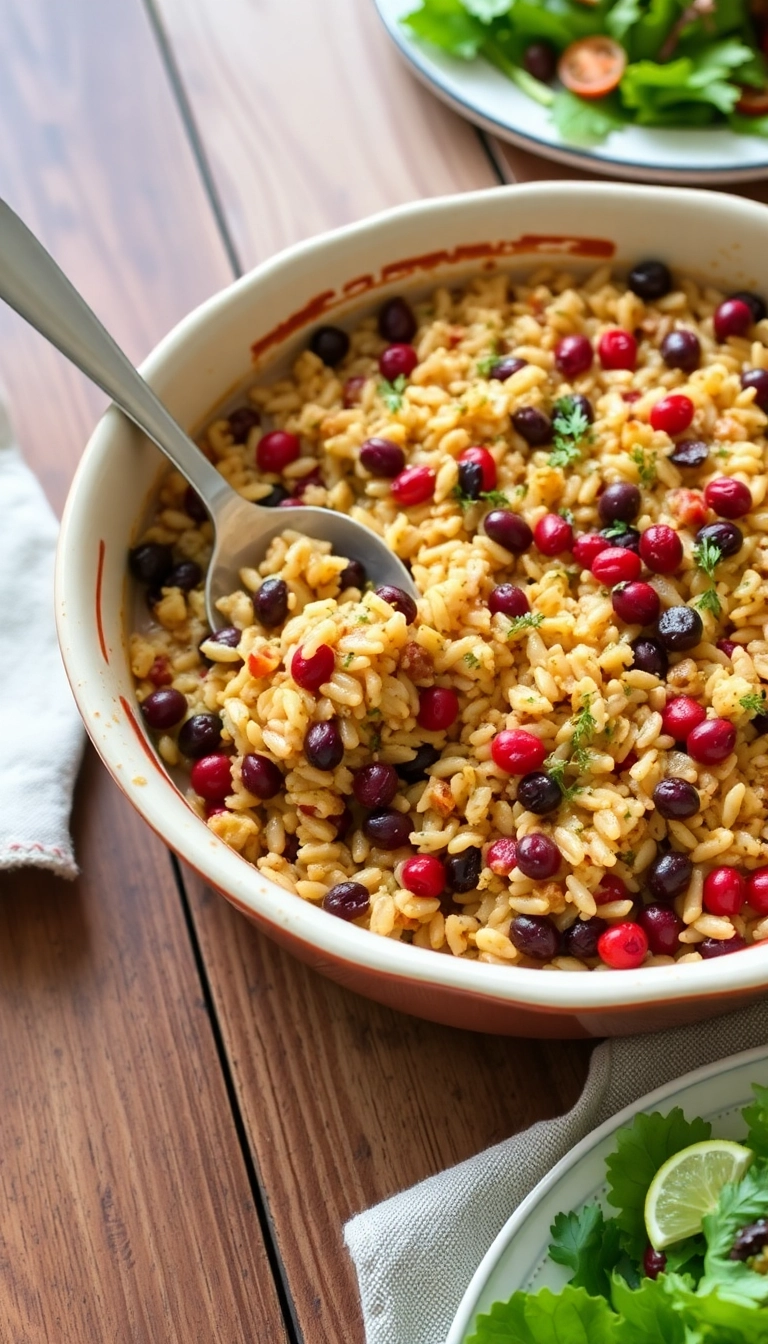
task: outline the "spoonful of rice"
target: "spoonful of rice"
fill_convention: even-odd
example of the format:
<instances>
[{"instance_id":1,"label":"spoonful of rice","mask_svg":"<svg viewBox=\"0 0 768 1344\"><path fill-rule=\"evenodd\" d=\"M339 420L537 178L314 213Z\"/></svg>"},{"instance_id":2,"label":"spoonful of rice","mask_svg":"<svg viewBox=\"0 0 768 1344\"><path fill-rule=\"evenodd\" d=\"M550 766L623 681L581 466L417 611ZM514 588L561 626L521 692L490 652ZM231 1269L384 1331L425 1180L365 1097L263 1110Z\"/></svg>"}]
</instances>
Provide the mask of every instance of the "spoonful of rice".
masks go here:
<instances>
[{"instance_id":1,"label":"spoonful of rice","mask_svg":"<svg viewBox=\"0 0 768 1344\"><path fill-rule=\"evenodd\" d=\"M0 202L0 296L108 395L115 403L160 449L198 494L213 521L215 540L205 588L207 618L214 630L226 624L215 603L240 586L240 570L261 561L272 539L288 529L331 543L334 554L360 562L376 586L391 585L414 597L418 596L409 572L384 541L363 524L331 509L298 505L288 513L244 500L214 467L166 409L50 255L7 204Z\"/></svg>"}]
</instances>

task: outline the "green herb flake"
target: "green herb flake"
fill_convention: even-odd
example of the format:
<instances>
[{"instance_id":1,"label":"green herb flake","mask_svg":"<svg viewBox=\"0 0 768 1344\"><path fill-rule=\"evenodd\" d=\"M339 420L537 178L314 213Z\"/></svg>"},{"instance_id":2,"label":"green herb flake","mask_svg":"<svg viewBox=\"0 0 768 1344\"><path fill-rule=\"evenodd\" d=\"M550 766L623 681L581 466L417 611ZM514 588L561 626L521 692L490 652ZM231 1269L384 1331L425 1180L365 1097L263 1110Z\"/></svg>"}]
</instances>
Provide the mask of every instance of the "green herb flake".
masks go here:
<instances>
[{"instance_id":1,"label":"green herb flake","mask_svg":"<svg viewBox=\"0 0 768 1344\"><path fill-rule=\"evenodd\" d=\"M391 412L395 413L401 408L404 392L407 385L407 380L404 374L399 374L392 383L385 379L380 380L377 390L380 397Z\"/></svg>"},{"instance_id":2,"label":"green herb flake","mask_svg":"<svg viewBox=\"0 0 768 1344\"><path fill-rule=\"evenodd\" d=\"M511 638L524 631L538 628L541 624L544 618L542 613L529 612L525 614L511 619L507 634L507 638Z\"/></svg>"},{"instance_id":3,"label":"green herb flake","mask_svg":"<svg viewBox=\"0 0 768 1344\"><path fill-rule=\"evenodd\" d=\"M484 378L488 378L493 368L499 359L498 348L490 351L478 359L476 366L477 374Z\"/></svg>"},{"instance_id":4,"label":"green herb flake","mask_svg":"<svg viewBox=\"0 0 768 1344\"><path fill-rule=\"evenodd\" d=\"M558 514L568 523L573 527L574 521L574 516L572 511L567 508L558 509Z\"/></svg>"},{"instance_id":5,"label":"green herb flake","mask_svg":"<svg viewBox=\"0 0 768 1344\"><path fill-rule=\"evenodd\" d=\"M712 580L715 570L723 557L721 549L713 540L706 538L702 542L696 543L693 548L693 557L698 567Z\"/></svg>"},{"instance_id":6,"label":"green herb flake","mask_svg":"<svg viewBox=\"0 0 768 1344\"><path fill-rule=\"evenodd\" d=\"M471 668L474 669L480 667L480 660L474 652L470 651L464 655L463 661Z\"/></svg>"},{"instance_id":7,"label":"green herb flake","mask_svg":"<svg viewBox=\"0 0 768 1344\"><path fill-rule=\"evenodd\" d=\"M495 489L487 492L481 492L480 498L488 503L493 507L503 507L510 503L509 499L505 492Z\"/></svg>"},{"instance_id":8,"label":"green herb flake","mask_svg":"<svg viewBox=\"0 0 768 1344\"><path fill-rule=\"evenodd\" d=\"M714 586L710 586L700 595L694 599L693 605L701 611L710 612L716 620L720 615L723 608L716 590Z\"/></svg>"},{"instance_id":9,"label":"green herb flake","mask_svg":"<svg viewBox=\"0 0 768 1344\"><path fill-rule=\"evenodd\" d=\"M580 405L573 396L567 396L560 399L555 403L553 420L554 438L554 446L549 456L549 465L553 467L566 468L581 460L582 445L592 439L590 423Z\"/></svg>"},{"instance_id":10,"label":"green herb flake","mask_svg":"<svg viewBox=\"0 0 768 1344\"><path fill-rule=\"evenodd\" d=\"M370 624L370 616L366 613L358 613L354 619L354 623L358 625L363 624Z\"/></svg>"},{"instance_id":11,"label":"green herb flake","mask_svg":"<svg viewBox=\"0 0 768 1344\"><path fill-rule=\"evenodd\" d=\"M355 656L353 653L349 653L344 656L343 663L343 667L348 668L351 664Z\"/></svg>"},{"instance_id":12,"label":"green herb flake","mask_svg":"<svg viewBox=\"0 0 768 1344\"><path fill-rule=\"evenodd\" d=\"M636 857L636 853L632 849L627 851L619 852L617 854L617 859L623 863L629 868L633 867Z\"/></svg>"},{"instance_id":13,"label":"green herb flake","mask_svg":"<svg viewBox=\"0 0 768 1344\"><path fill-rule=\"evenodd\" d=\"M637 468L640 482L646 488L652 487L657 478L657 471L655 453L646 453L638 444L631 449L630 456Z\"/></svg>"},{"instance_id":14,"label":"green herb flake","mask_svg":"<svg viewBox=\"0 0 768 1344\"><path fill-rule=\"evenodd\" d=\"M629 525L625 522L617 520L608 528L603 531L602 535L611 540L623 536L630 530Z\"/></svg>"},{"instance_id":15,"label":"green herb flake","mask_svg":"<svg viewBox=\"0 0 768 1344\"><path fill-rule=\"evenodd\" d=\"M748 693L741 697L739 703L742 708L747 712L754 715L763 712L765 708L766 691L762 690Z\"/></svg>"}]
</instances>

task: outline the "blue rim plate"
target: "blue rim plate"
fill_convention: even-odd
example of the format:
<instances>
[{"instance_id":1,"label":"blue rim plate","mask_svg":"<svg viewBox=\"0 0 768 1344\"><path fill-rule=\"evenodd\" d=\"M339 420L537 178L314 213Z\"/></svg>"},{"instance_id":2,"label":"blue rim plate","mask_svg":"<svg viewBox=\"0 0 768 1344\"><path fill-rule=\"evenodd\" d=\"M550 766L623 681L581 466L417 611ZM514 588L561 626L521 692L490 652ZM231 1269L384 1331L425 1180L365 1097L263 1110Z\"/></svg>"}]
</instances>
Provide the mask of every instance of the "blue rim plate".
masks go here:
<instances>
[{"instance_id":1,"label":"blue rim plate","mask_svg":"<svg viewBox=\"0 0 768 1344\"><path fill-rule=\"evenodd\" d=\"M561 138L549 118L549 111L527 96L493 66L481 59L464 62L410 36L400 20L417 6L417 0L373 0L386 30L413 73L449 106L485 130L524 149L583 170L642 181L674 183L732 183L768 177L768 141L756 136L738 135L728 129L658 129L629 126L615 132L601 145L587 149L571 146Z\"/></svg>"},{"instance_id":2,"label":"blue rim plate","mask_svg":"<svg viewBox=\"0 0 768 1344\"><path fill-rule=\"evenodd\" d=\"M577 1208L605 1193L605 1161L614 1148L616 1129L631 1122L637 1113L681 1107L689 1119L699 1116L712 1122L715 1137L742 1139L746 1130L739 1110L753 1099L751 1085L755 1082L768 1086L768 1047L762 1046L700 1068L649 1093L607 1121L573 1148L525 1198L492 1244L468 1286L445 1344L466 1344L474 1332L476 1316L488 1311L495 1301L508 1300L517 1289L535 1291L544 1286L556 1290L567 1282L567 1271L548 1259L549 1229L557 1213Z\"/></svg>"}]
</instances>

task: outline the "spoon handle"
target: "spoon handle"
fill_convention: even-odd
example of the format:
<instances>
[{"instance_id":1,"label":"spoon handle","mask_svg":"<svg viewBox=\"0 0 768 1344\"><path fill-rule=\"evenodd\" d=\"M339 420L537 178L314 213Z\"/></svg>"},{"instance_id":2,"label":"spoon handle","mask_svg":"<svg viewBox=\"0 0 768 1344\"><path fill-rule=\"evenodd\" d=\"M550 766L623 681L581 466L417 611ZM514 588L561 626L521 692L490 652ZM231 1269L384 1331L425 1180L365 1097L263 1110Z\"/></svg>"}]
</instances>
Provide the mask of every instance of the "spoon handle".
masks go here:
<instances>
[{"instance_id":1,"label":"spoon handle","mask_svg":"<svg viewBox=\"0 0 768 1344\"><path fill-rule=\"evenodd\" d=\"M4 201L0 201L0 296L96 384L150 437L199 493L213 512L234 494L230 486L178 425L41 243Z\"/></svg>"}]
</instances>

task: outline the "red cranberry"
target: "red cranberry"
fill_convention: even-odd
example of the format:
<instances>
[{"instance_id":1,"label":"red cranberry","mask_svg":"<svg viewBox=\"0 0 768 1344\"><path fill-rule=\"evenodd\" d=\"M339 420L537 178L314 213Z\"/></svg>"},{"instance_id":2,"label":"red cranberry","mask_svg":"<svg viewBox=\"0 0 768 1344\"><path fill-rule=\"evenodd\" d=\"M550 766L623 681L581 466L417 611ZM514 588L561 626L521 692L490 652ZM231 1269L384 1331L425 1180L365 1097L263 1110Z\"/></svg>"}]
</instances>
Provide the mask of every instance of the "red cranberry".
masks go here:
<instances>
[{"instance_id":1,"label":"red cranberry","mask_svg":"<svg viewBox=\"0 0 768 1344\"><path fill-rule=\"evenodd\" d=\"M400 879L404 887L418 897L429 899L435 899L441 895L445 888L445 869L443 863L435 856L415 856L406 860L400 871Z\"/></svg>"},{"instance_id":2,"label":"red cranberry","mask_svg":"<svg viewBox=\"0 0 768 1344\"><path fill-rule=\"evenodd\" d=\"M717 916L732 916L739 913L747 897L747 886L745 880L735 868L725 865L713 868L704 880L703 893L703 905L708 912Z\"/></svg>"},{"instance_id":3,"label":"red cranberry","mask_svg":"<svg viewBox=\"0 0 768 1344\"><path fill-rule=\"evenodd\" d=\"M364 375L353 375L344 382L342 396L342 401L344 408L349 409L356 405L360 402L365 385L366 379Z\"/></svg>"},{"instance_id":4,"label":"red cranberry","mask_svg":"<svg viewBox=\"0 0 768 1344\"><path fill-rule=\"evenodd\" d=\"M450 892L463 893L476 889L482 868L482 851L478 848L469 848L458 854L451 855L445 860L446 887Z\"/></svg>"},{"instance_id":5,"label":"red cranberry","mask_svg":"<svg viewBox=\"0 0 768 1344\"><path fill-rule=\"evenodd\" d=\"M556 928L546 917L539 916L517 915L511 922L509 937L513 944L521 953L536 960L549 961L557 954L558 944L558 936Z\"/></svg>"},{"instance_id":6,"label":"red cranberry","mask_svg":"<svg viewBox=\"0 0 768 1344\"><path fill-rule=\"evenodd\" d=\"M765 301L761 296L751 291L738 291L728 296L731 299L737 299L742 301L749 307L752 314L753 322L757 323L764 319L768 313Z\"/></svg>"},{"instance_id":7,"label":"red cranberry","mask_svg":"<svg viewBox=\"0 0 768 1344\"><path fill-rule=\"evenodd\" d=\"M376 596L383 600L395 610L404 616L407 624L411 624L415 621L417 614L417 606L413 598L403 590L393 585L382 585L375 590Z\"/></svg>"},{"instance_id":8,"label":"red cranberry","mask_svg":"<svg viewBox=\"0 0 768 1344\"><path fill-rule=\"evenodd\" d=\"M598 502L598 511L601 521L607 525L618 521L627 523L631 522L636 518L641 506L641 494L639 489L636 485L625 482L618 482L606 487L600 496Z\"/></svg>"},{"instance_id":9,"label":"red cranberry","mask_svg":"<svg viewBox=\"0 0 768 1344\"><path fill-rule=\"evenodd\" d=\"M768 370L762 369L751 369L742 374L741 383L742 388L755 388L755 393L754 403L764 412L768 412Z\"/></svg>"},{"instance_id":10,"label":"red cranberry","mask_svg":"<svg viewBox=\"0 0 768 1344\"><path fill-rule=\"evenodd\" d=\"M555 346L554 356L557 369L565 378L572 380L589 369L592 365L594 356L592 345L586 336L579 334L562 337Z\"/></svg>"},{"instance_id":11,"label":"red cranberry","mask_svg":"<svg viewBox=\"0 0 768 1344\"><path fill-rule=\"evenodd\" d=\"M506 381L522 368L527 365L528 361L515 357L509 356L500 359L492 366L488 375L490 379L502 382Z\"/></svg>"},{"instance_id":12,"label":"red cranberry","mask_svg":"<svg viewBox=\"0 0 768 1344\"><path fill-rule=\"evenodd\" d=\"M747 900L754 911L762 915L768 914L768 868L763 868L752 871L748 876L746 884Z\"/></svg>"},{"instance_id":13,"label":"red cranberry","mask_svg":"<svg viewBox=\"0 0 768 1344\"><path fill-rule=\"evenodd\" d=\"M553 433L552 419L543 412L533 407L523 407L513 413L511 419L514 430L519 434L530 447L540 447L552 443Z\"/></svg>"},{"instance_id":14,"label":"red cranberry","mask_svg":"<svg viewBox=\"0 0 768 1344\"><path fill-rule=\"evenodd\" d=\"M647 528L640 538L639 551L640 557L651 571L658 574L672 574L682 562L683 552L682 542L677 532L669 526L662 524L654 524Z\"/></svg>"},{"instance_id":15,"label":"red cranberry","mask_svg":"<svg viewBox=\"0 0 768 1344\"><path fill-rule=\"evenodd\" d=\"M184 499L184 512L195 521L201 523L206 521L208 517L207 508L200 497L192 486L188 486L185 492Z\"/></svg>"},{"instance_id":16,"label":"red cranberry","mask_svg":"<svg viewBox=\"0 0 768 1344\"><path fill-rule=\"evenodd\" d=\"M598 354L603 368L607 370L634 370L637 362L637 343L635 337L630 333L621 329L611 329L602 334L598 344Z\"/></svg>"},{"instance_id":17,"label":"red cranberry","mask_svg":"<svg viewBox=\"0 0 768 1344\"><path fill-rule=\"evenodd\" d=\"M642 566L639 556L632 551L613 546L609 547L597 554L592 564L592 574L600 583L607 587L612 587L617 584L627 582L633 582L639 578Z\"/></svg>"},{"instance_id":18,"label":"red cranberry","mask_svg":"<svg viewBox=\"0 0 768 1344\"><path fill-rule=\"evenodd\" d=\"M158 543L146 542L129 551L129 566L132 574L141 582L156 588L162 585L173 566L173 558L170 546Z\"/></svg>"},{"instance_id":19,"label":"red cranberry","mask_svg":"<svg viewBox=\"0 0 768 1344\"><path fill-rule=\"evenodd\" d=\"M489 610L493 614L501 613L513 619L526 614L530 611L530 603L524 591L514 585L506 583L498 586L491 592L488 601Z\"/></svg>"},{"instance_id":20,"label":"red cranberry","mask_svg":"<svg viewBox=\"0 0 768 1344\"><path fill-rule=\"evenodd\" d=\"M669 608L661 614L658 624L658 634L665 648L671 652L682 652L694 648L701 640L703 632L703 622L698 612L691 607L681 605Z\"/></svg>"},{"instance_id":21,"label":"red cranberry","mask_svg":"<svg viewBox=\"0 0 768 1344\"><path fill-rule=\"evenodd\" d=\"M713 318L713 322L716 339L720 342L724 342L731 336L745 336L753 325L754 321L753 314L749 305L739 298L730 298L723 301L716 309Z\"/></svg>"},{"instance_id":22,"label":"red cranberry","mask_svg":"<svg viewBox=\"0 0 768 1344\"><path fill-rule=\"evenodd\" d=\"M611 545L610 541L599 533L584 533L575 540L573 548L574 559L585 569L591 569L595 557L603 551L609 549Z\"/></svg>"},{"instance_id":23,"label":"red cranberry","mask_svg":"<svg viewBox=\"0 0 768 1344\"><path fill-rule=\"evenodd\" d=\"M596 957L599 938L607 928L606 922L598 917L593 917L587 920L579 919L562 935L562 951L564 955L583 959Z\"/></svg>"},{"instance_id":24,"label":"red cranberry","mask_svg":"<svg viewBox=\"0 0 768 1344\"><path fill-rule=\"evenodd\" d=\"M497 483L497 468L495 460L488 449L479 446L475 446L466 449L459 454L457 461L461 463L473 463L479 465L482 475L482 491L487 492L493 491Z\"/></svg>"},{"instance_id":25,"label":"red cranberry","mask_svg":"<svg viewBox=\"0 0 768 1344\"><path fill-rule=\"evenodd\" d=\"M235 443L241 444L247 441L251 429L260 424L260 416L255 407L244 406L236 409L229 415L228 420L229 428Z\"/></svg>"},{"instance_id":26,"label":"red cranberry","mask_svg":"<svg viewBox=\"0 0 768 1344\"><path fill-rule=\"evenodd\" d=\"M399 780L397 773L392 765L381 762L373 762L358 769L353 776L353 792L356 799L362 806L370 809L388 807L398 792Z\"/></svg>"},{"instance_id":27,"label":"red cranberry","mask_svg":"<svg viewBox=\"0 0 768 1344\"><path fill-rule=\"evenodd\" d=\"M362 445L360 451L360 461L363 467L375 477L384 478L393 478L403 471L405 464L405 454L402 448L392 441L385 438L375 437L365 441Z\"/></svg>"},{"instance_id":28,"label":"red cranberry","mask_svg":"<svg viewBox=\"0 0 768 1344\"><path fill-rule=\"evenodd\" d=\"M668 700L662 712L662 728L664 733L670 735L677 741L685 742L689 734L706 719L706 709L691 697L686 695L677 695Z\"/></svg>"},{"instance_id":29,"label":"red cranberry","mask_svg":"<svg viewBox=\"0 0 768 1344\"><path fill-rule=\"evenodd\" d=\"M349 350L350 342L348 334L341 328L331 325L325 325L318 328L313 332L309 342L310 349L327 367L334 367L344 359Z\"/></svg>"},{"instance_id":30,"label":"red cranberry","mask_svg":"<svg viewBox=\"0 0 768 1344\"><path fill-rule=\"evenodd\" d=\"M410 304L403 298L395 295L384 303L378 314L378 330L383 339L393 343L406 344L412 341L417 329L417 321Z\"/></svg>"},{"instance_id":31,"label":"red cranberry","mask_svg":"<svg viewBox=\"0 0 768 1344\"><path fill-rule=\"evenodd\" d=\"M390 382L401 376L408 378L418 363L418 356L415 350L411 345L403 343L395 343L387 347L381 354L379 358L379 369L383 378Z\"/></svg>"},{"instance_id":32,"label":"red cranberry","mask_svg":"<svg viewBox=\"0 0 768 1344\"><path fill-rule=\"evenodd\" d=\"M507 510L494 510L485 516L484 525L485 533L490 539L515 555L521 554L529 548L533 540L533 535L529 526L522 517Z\"/></svg>"},{"instance_id":33,"label":"red cranberry","mask_svg":"<svg viewBox=\"0 0 768 1344\"><path fill-rule=\"evenodd\" d=\"M682 329L673 331L664 338L661 347L662 359L669 368L679 369L685 372L691 372L699 368L701 356L701 348L699 340L694 332Z\"/></svg>"},{"instance_id":34,"label":"red cranberry","mask_svg":"<svg viewBox=\"0 0 768 1344\"><path fill-rule=\"evenodd\" d=\"M704 497L710 508L721 517L729 519L737 519L749 513L753 506L751 491L747 485L736 479L724 477L710 482L705 488Z\"/></svg>"},{"instance_id":35,"label":"red cranberry","mask_svg":"<svg viewBox=\"0 0 768 1344\"><path fill-rule=\"evenodd\" d=\"M325 895L322 902L322 908L328 912L347 921L353 921L368 913L370 905L370 898L368 890L360 882L346 881L333 886Z\"/></svg>"},{"instance_id":36,"label":"red cranberry","mask_svg":"<svg viewBox=\"0 0 768 1344\"><path fill-rule=\"evenodd\" d=\"M594 894L595 901L598 906L629 899L628 888L622 879L617 875L608 872L601 880Z\"/></svg>"},{"instance_id":37,"label":"red cranberry","mask_svg":"<svg viewBox=\"0 0 768 1344\"><path fill-rule=\"evenodd\" d=\"M652 302L666 296L672 290L672 276L667 266L662 262L655 260L648 260L637 264L630 272L628 276L628 287L639 297L648 302Z\"/></svg>"},{"instance_id":38,"label":"red cranberry","mask_svg":"<svg viewBox=\"0 0 768 1344\"><path fill-rule=\"evenodd\" d=\"M652 428L656 431L664 432L673 437L684 432L691 425L695 412L695 408L691 399L683 394L672 393L663 397L655 403L650 413L650 421Z\"/></svg>"},{"instance_id":39,"label":"red cranberry","mask_svg":"<svg viewBox=\"0 0 768 1344\"><path fill-rule=\"evenodd\" d=\"M407 815L388 808L371 813L363 822L363 833L376 847L389 851L400 848L408 844L412 827L410 819Z\"/></svg>"},{"instance_id":40,"label":"red cranberry","mask_svg":"<svg viewBox=\"0 0 768 1344\"><path fill-rule=\"evenodd\" d=\"M155 731L165 731L176 726L185 716L188 706L186 697L179 691L169 687L151 692L141 704L141 711L148 726Z\"/></svg>"},{"instance_id":41,"label":"red cranberry","mask_svg":"<svg viewBox=\"0 0 768 1344\"><path fill-rule=\"evenodd\" d=\"M459 703L457 694L452 689L434 686L420 692L417 720L420 726L430 731L445 731L457 720L459 712Z\"/></svg>"},{"instance_id":42,"label":"red cranberry","mask_svg":"<svg viewBox=\"0 0 768 1344\"><path fill-rule=\"evenodd\" d=\"M254 612L257 620L266 628L274 628L282 624L287 617L289 592L285 580L272 576L265 579L253 598Z\"/></svg>"},{"instance_id":43,"label":"red cranberry","mask_svg":"<svg viewBox=\"0 0 768 1344\"><path fill-rule=\"evenodd\" d=\"M489 847L486 857L487 866L496 874L502 876L508 876L517 865L517 843L515 839L505 837L494 841Z\"/></svg>"},{"instance_id":44,"label":"red cranberry","mask_svg":"<svg viewBox=\"0 0 768 1344\"><path fill-rule=\"evenodd\" d=\"M662 643L654 638L641 637L632 642L633 658L632 667L649 673L659 678L665 678L668 670L668 654Z\"/></svg>"},{"instance_id":45,"label":"red cranberry","mask_svg":"<svg viewBox=\"0 0 768 1344\"><path fill-rule=\"evenodd\" d=\"M231 759L223 754L218 753L203 757L195 761L190 773L190 781L193 789L200 797L210 802L221 802L231 791Z\"/></svg>"},{"instance_id":46,"label":"red cranberry","mask_svg":"<svg viewBox=\"0 0 768 1344\"><path fill-rule=\"evenodd\" d=\"M645 931L639 924L632 922L623 922L610 926L598 939L598 953L605 964L614 969L635 969L641 965L648 951L648 941Z\"/></svg>"},{"instance_id":47,"label":"red cranberry","mask_svg":"<svg viewBox=\"0 0 768 1344\"><path fill-rule=\"evenodd\" d=\"M179 749L184 756L195 759L216 752L221 744L222 729L221 720L218 714L210 713L201 713L192 716L182 724L177 741Z\"/></svg>"},{"instance_id":48,"label":"red cranberry","mask_svg":"<svg viewBox=\"0 0 768 1344\"><path fill-rule=\"evenodd\" d=\"M291 661L290 671L294 680L299 686L308 691L317 692L323 684L329 681L334 669L335 657L333 649L326 645L320 645L314 654L309 657L304 656L301 647L295 652Z\"/></svg>"},{"instance_id":49,"label":"red cranberry","mask_svg":"<svg viewBox=\"0 0 768 1344\"><path fill-rule=\"evenodd\" d=\"M654 790L653 800L660 815L667 819L685 819L696 815L700 809L700 797L697 790L688 782L678 778L671 777L661 780Z\"/></svg>"},{"instance_id":50,"label":"red cranberry","mask_svg":"<svg viewBox=\"0 0 768 1344\"><path fill-rule=\"evenodd\" d=\"M283 787L284 781L282 773L277 764L264 755L257 753L248 753L243 757L241 767L241 778L246 789L261 800L268 800L277 795Z\"/></svg>"},{"instance_id":51,"label":"red cranberry","mask_svg":"<svg viewBox=\"0 0 768 1344\"><path fill-rule=\"evenodd\" d=\"M423 503L432 498L434 494L436 477L433 469L427 466L408 466L393 479L391 487L391 492L397 503L404 507L412 507Z\"/></svg>"},{"instance_id":52,"label":"red cranberry","mask_svg":"<svg viewBox=\"0 0 768 1344\"><path fill-rule=\"evenodd\" d=\"M573 545L573 530L571 524L564 518L557 514L546 514L535 525L533 536L536 547L544 555L551 557L571 550Z\"/></svg>"},{"instance_id":53,"label":"red cranberry","mask_svg":"<svg viewBox=\"0 0 768 1344\"><path fill-rule=\"evenodd\" d=\"M546 749L542 741L533 734L523 729L510 729L499 732L492 740L491 749L492 758L499 768L510 774L524 774L540 769L546 756Z\"/></svg>"},{"instance_id":54,"label":"red cranberry","mask_svg":"<svg viewBox=\"0 0 768 1344\"><path fill-rule=\"evenodd\" d=\"M718 764L725 760L734 749L736 741L736 729L730 721L720 718L707 720L694 729L686 738L686 752L699 763L708 765Z\"/></svg>"},{"instance_id":55,"label":"red cranberry","mask_svg":"<svg viewBox=\"0 0 768 1344\"><path fill-rule=\"evenodd\" d=\"M694 946L703 959L711 959L744 949L747 945L745 940L740 935L735 935L729 940L719 940L712 938L706 938Z\"/></svg>"},{"instance_id":56,"label":"red cranberry","mask_svg":"<svg viewBox=\"0 0 768 1344\"><path fill-rule=\"evenodd\" d=\"M660 610L660 600L655 590L645 582L636 581L616 586L612 594L612 606L619 619L629 624L648 625L656 621Z\"/></svg>"},{"instance_id":57,"label":"red cranberry","mask_svg":"<svg viewBox=\"0 0 768 1344\"><path fill-rule=\"evenodd\" d=\"M679 936L685 927L683 922L670 907L659 904L651 904L642 909L638 915L638 922L646 935L651 952L657 955L674 955L679 945Z\"/></svg>"},{"instance_id":58,"label":"red cranberry","mask_svg":"<svg viewBox=\"0 0 768 1344\"><path fill-rule=\"evenodd\" d=\"M554 840L544 833L532 832L520 839L517 844L517 867L527 877L538 880L545 880L555 876L561 866L561 854Z\"/></svg>"},{"instance_id":59,"label":"red cranberry","mask_svg":"<svg viewBox=\"0 0 768 1344\"><path fill-rule=\"evenodd\" d=\"M291 463L298 459L300 452L300 441L297 435L281 430L274 430L263 436L256 449L256 461L258 466L262 471L279 474Z\"/></svg>"},{"instance_id":60,"label":"red cranberry","mask_svg":"<svg viewBox=\"0 0 768 1344\"><path fill-rule=\"evenodd\" d=\"M305 735L303 746L305 756L309 764L318 770L325 771L333 770L341 763L344 753L343 741L335 718L327 721L311 724Z\"/></svg>"},{"instance_id":61,"label":"red cranberry","mask_svg":"<svg viewBox=\"0 0 768 1344\"><path fill-rule=\"evenodd\" d=\"M153 663L148 674L148 678L156 688L167 686L172 682L173 676L167 658L163 655L156 657Z\"/></svg>"},{"instance_id":62,"label":"red cranberry","mask_svg":"<svg viewBox=\"0 0 768 1344\"><path fill-rule=\"evenodd\" d=\"M668 459L680 468L697 468L703 465L707 459L709 450L706 444L698 440L688 439L678 441Z\"/></svg>"},{"instance_id":63,"label":"red cranberry","mask_svg":"<svg viewBox=\"0 0 768 1344\"><path fill-rule=\"evenodd\" d=\"M657 902L669 902L686 890L690 882L693 870L690 859L685 855L677 851L672 851L656 858L647 872L647 882L649 890Z\"/></svg>"},{"instance_id":64,"label":"red cranberry","mask_svg":"<svg viewBox=\"0 0 768 1344\"><path fill-rule=\"evenodd\" d=\"M562 802L562 792L555 779L545 772L534 771L527 774L521 779L518 786L517 801L528 811L541 816L546 815L556 810Z\"/></svg>"},{"instance_id":65,"label":"red cranberry","mask_svg":"<svg viewBox=\"0 0 768 1344\"><path fill-rule=\"evenodd\" d=\"M716 647L727 655L726 656L732 659L733 654L738 646L737 642L724 638L717 641Z\"/></svg>"},{"instance_id":66,"label":"red cranberry","mask_svg":"<svg viewBox=\"0 0 768 1344\"><path fill-rule=\"evenodd\" d=\"M643 1267L645 1276L655 1280L665 1269L667 1262L666 1255L662 1252L657 1252L649 1245L646 1250L643 1259Z\"/></svg>"}]
</instances>

